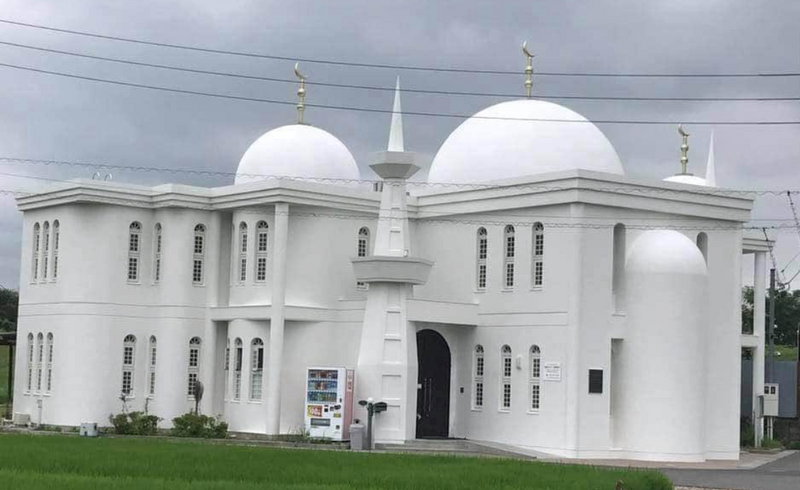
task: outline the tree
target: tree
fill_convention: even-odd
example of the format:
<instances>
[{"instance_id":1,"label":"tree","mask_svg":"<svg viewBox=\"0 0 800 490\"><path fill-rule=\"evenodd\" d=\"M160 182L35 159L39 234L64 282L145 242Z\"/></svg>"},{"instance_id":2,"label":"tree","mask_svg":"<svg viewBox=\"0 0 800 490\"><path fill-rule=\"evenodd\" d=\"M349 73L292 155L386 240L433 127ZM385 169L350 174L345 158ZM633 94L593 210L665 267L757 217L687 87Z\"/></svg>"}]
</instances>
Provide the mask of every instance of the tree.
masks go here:
<instances>
[{"instance_id":1,"label":"tree","mask_svg":"<svg viewBox=\"0 0 800 490\"><path fill-rule=\"evenodd\" d=\"M775 312L775 343L779 345L795 345L797 341L797 330L800 325L800 290L789 291L779 289L776 293ZM743 291L742 318L742 331L751 334L753 330L753 307L754 291L752 287L745 287ZM765 313L765 326L769 311L768 294L767 295Z\"/></svg>"},{"instance_id":2,"label":"tree","mask_svg":"<svg viewBox=\"0 0 800 490\"><path fill-rule=\"evenodd\" d=\"M0 331L15 331L17 323L19 295L17 291L0 287Z\"/></svg>"}]
</instances>

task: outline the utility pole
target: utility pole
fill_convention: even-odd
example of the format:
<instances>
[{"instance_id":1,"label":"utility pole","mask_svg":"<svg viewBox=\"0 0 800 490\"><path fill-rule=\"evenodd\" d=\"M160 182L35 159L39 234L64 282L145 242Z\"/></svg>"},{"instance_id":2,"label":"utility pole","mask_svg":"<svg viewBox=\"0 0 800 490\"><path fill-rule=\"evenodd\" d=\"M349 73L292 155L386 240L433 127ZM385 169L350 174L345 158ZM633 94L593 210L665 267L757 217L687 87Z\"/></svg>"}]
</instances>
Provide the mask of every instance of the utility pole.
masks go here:
<instances>
[{"instance_id":1,"label":"utility pole","mask_svg":"<svg viewBox=\"0 0 800 490\"><path fill-rule=\"evenodd\" d=\"M770 383L774 382L774 327L775 319L776 269L771 267L770 272L769 308L767 327L768 353L766 371L766 382Z\"/></svg>"}]
</instances>

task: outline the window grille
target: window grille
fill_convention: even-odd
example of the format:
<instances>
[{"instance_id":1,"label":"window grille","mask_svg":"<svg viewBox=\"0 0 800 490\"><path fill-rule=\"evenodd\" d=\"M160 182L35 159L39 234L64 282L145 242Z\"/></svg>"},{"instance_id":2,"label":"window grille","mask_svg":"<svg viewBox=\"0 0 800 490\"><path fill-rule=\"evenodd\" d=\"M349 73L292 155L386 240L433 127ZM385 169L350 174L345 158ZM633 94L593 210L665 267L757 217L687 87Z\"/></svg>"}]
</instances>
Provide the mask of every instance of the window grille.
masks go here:
<instances>
[{"instance_id":1,"label":"window grille","mask_svg":"<svg viewBox=\"0 0 800 490\"><path fill-rule=\"evenodd\" d=\"M224 369L224 386L223 397L227 400L229 396L229 384L231 352L230 351L230 337L226 341L225 353L223 371Z\"/></svg>"},{"instance_id":2,"label":"window grille","mask_svg":"<svg viewBox=\"0 0 800 490\"><path fill-rule=\"evenodd\" d=\"M533 345L530 350L530 410L534 412L538 412L540 408L541 394L541 353L540 349L537 345Z\"/></svg>"},{"instance_id":3,"label":"window grille","mask_svg":"<svg viewBox=\"0 0 800 490\"><path fill-rule=\"evenodd\" d=\"M49 394L52 388L52 380L53 358L53 349L54 351L53 342L54 338L52 333L48 333L46 340L47 344L46 373L45 388L45 392Z\"/></svg>"},{"instance_id":4,"label":"window grille","mask_svg":"<svg viewBox=\"0 0 800 490\"><path fill-rule=\"evenodd\" d=\"M156 284L160 283L162 266L162 227L160 223L155 225L154 236L154 248L153 271L153 282Z\"/></svg>"},{"instance_id":5,"label":"window grille","mask_svg":"<svg viewBox=\"0 0 800 490\"><path fill-rule=\"evenodd\" d=\"M488 234L485 228L481 227L478 231L477 236L477 289L481 291L485 290L487 285L487 268L488 246Z\"/></svg>"},{"instance_id":6,"label":"window grille","mask_svg":"<svg viewBox=\"0 0 800 490\"><path fill-rule=\"evenodd\" d=\"M36 391L39 392L42 390L42 376L43 366L42 368L44 353L43 336L42 332L37 335L37 353L36 370L37 374L36 385Z\"/></svg>"},{"instance_id":7,"label":"window grille","mask_svg":"<svg viewBox=\"0 0 800 490\"><path fill-rule=\"evenodd\" d=\"M58 220L55 220L53 224L53 244L52 249L53 261L53 265L52 280L56 280L58 276L59 258L60 232L60 224Z\"/></svg>"},{"instance_id":8,"label":"window grille","mask_svg":"<svg viewBox=\"0 0 800 490\"><path fill-rule=\"evenodd\" d=\"M204 262L205 240L205 226L201 224L197 224L194 229L193 263L192 274L192 282L196 285L202 285L204 280Z\"/></svg>"},{"instance_id":9,"label":"window grille","mask_svg":"<svg viewBox=\"0 0 800 490\"><path fill-rule=\"evenodd\" d=\"M532 276L532 286L537 289L541 288L543 285L544 248L544 226L540 223L535 223L533 227L533 237Z\"/></svg>"},{"instance_id":10,"label":"window grille","mask_svg":"<svg viewBox=\"0 0 800 490\"><path fill-rule=\"evenodd\" d=\"M268 244L268 224L264 221L259 221L257 224L257 241L255 254L256 260L256 282L266 282Z\"/></svg>"},{"instance_id":11,"label":"window grille","mask_svg":"<svg viewBox=\"0 0 800 490\"><path fill-rule=\"evenodd\" d=\"M129 227L129 242L128 259L127 280L131 283L138 283L139 279L140 250L141 234L141 224L138 222L132 222Z\"/></svg>"},{"instance_id":12,"label":"window grille","mask_svg":"<svg viewBox=\"0 0 800 490\"><path fill-rule=\"evenodd\" d=\"M515 257L515 230L513 226L509 225L505 227L504 236L505 247L504 260L504 287L509 289L514 287Z\"/></svg>"},{"instance_id":13,"label":"window grille","mask_svg":"<svg viewBox=\"0 0 800 490\"><path fill-rule=\"evenodd\" d=\"M190 399L194 399L195 391L195 382L198 380L200 367L200 355L201 339L198 337L192 337L189 342L189 356L187 372L188 372L188 377L187 394Z\"/></svg>"},{"instance_id":14,"label":"window grille","mask_svg":"<svg viewBox=\"0 0 800 490\"><path fill-rule=\"evenodd\" d=\"M357 246L357 257L368 257L369 252L370 233L368 227L361 227L358 233ZM364 291L368 289L368 283L358 281L356 286L358 290Z\"/></svg>"},{"instance_id":15,"label":"window grille","mask_svg":"<svg viewBox=\"0 0 800 490\"><path fill-rule=\"evenodd\" d=\"M476 345L474 352L473 394L473 409L479 409L483 408L484 396L484 349L482 345Z\"/></svg>"},{"instance_id":16,"label":"window grille","mask_svg":"<svg viewBox=\"0 0 800 490\"><path fill-rule=\"evenodd\" d=\"M148 394L151 398L155 396L156 382L156 375L157 353L157 342L155 336L151 336L149 342L149 357L148 368L149 372L148 385Z\"/></svg>"},{"instance_id":17,"label":"window grille","mask_svg":"<svg viewBox=\"0 0 800 490\"><path fill-rule=\"evenodd\" d=\"M121 390L122 394L128 397L133 397L134 379L134 374L135 352L136 340L135 336L129 334L124 338L123 343L122 381Z\"/></svg>"},{"instance_id":18,"label":"window grille","mask_svg":"<svg viewBox=\"0 0 800 490\"><path fill-rule=\"evenodd\" d=\"M261 400L262 396L263 367L264 365L264 343L259 337L252 340L251 349L251 375L250 398L251 400L256 401Z\"/></svg>"},{"instance_id":19,"label":"window grille","mask_svg":"<svg viewBox=\"0 0 800 490\"><path fill-rule=\"evenodd\" d=\"M241 384L242 368L243 346L242 342L240 338L236 338L235 343L234 370L234 389L233 398L237 401L241 399Z\"/></svg>"},{"instance_id":20,"label":"window grille","mask_svg":"<svg viewBox=\"0 0 800 490\"><path fill-rule=\"evenodd\" d=\"M50 226L48 222L45 222L43 228L43 241L42 245L43 249L42 256L42 268L41 277L43 281L46 281L48 277L50 246Z\"/></svg>"},{"instance_id":21,"label":"window grille","mask_svg":"<svg viewBox=\"0 0 800 490\"><path fill-rule=\"evenodd\" d=\"M32 243L33 241L32 260L32 269L31 273L32 281L38 280L39 276L40 252L41 241L40 232L40 227L39 223L35 223L33 230L33 236Z\"/></svg>"},{"instance_id":22,"label":"window grille","mask_svg":"<svg viewBox=\"0 0 800 490\"><path fill-rule=\"evenodd\" d=\"M241 222L239 226L239 261L238 259L239 267L238 279L240 284L244 284L246 282L247 264L247 252L248 240L247 223Z\"/></svg>"},{"instance_id":23,"label":"window grille","mask_svg":"<svg viewBox=\"0 0 800 490\"><path fill-rule=\"evenodd\" d=\"M27 338L28 342L27 369L27 378L26 391L30 392L32 390L33 380L33 372L34 350L34 338L32 333L29 333Z\"/></svg>"},{"instance_id":24,"label":"window grille","mask_svg":"<svg viewBox=\"0 0 800 490\"><path fill-rule=\"evenodd\" d=\"M512 391L511 386L512 366L512 350L508 345L504 345L501 349L501 380L500 384L501 388L500 403L500 411L509 411L511 407L511 399Z\"/></svg>"}]
</instances>

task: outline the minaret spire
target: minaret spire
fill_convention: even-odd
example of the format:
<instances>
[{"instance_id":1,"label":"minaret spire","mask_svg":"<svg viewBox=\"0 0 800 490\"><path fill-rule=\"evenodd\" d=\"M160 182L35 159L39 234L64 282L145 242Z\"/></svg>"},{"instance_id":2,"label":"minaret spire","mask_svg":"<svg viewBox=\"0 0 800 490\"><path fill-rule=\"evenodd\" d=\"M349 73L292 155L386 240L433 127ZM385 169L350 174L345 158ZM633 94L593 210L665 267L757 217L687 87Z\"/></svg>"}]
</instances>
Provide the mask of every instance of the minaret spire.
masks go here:
<instances>
[{"instance_id":1,"label":"minaret spire","mask_svg":"<svg viewBox=\"0 0 800 490\"><path fill-rule=\"evenodd\" d=\"M525 79L526 97L531 98L532 93L533 79L532 81L533 73L533 59L534 55L528 50L527 45L527 41L524 41L522 45L522 51L526 58L526 65L525 69L526 81Z\"/></svg>"},{"instance_id":2,"label":"minaret spire","mask_svg":"<svg viewBox=\"0 0 800 490\"><path fill-rule=\"evenodd\" d=\"M297 110L298 112L298 124L304 124L304 116L305 104L304 102L306 94L305 83L306 77L300 73L299 68L299 62L296 62L294 68L294 72L296 76L300 81L300 85L297 92L298 98Z\"/></svg>"},{"instance_id":3,"label":"minaret spire","mask_svg":"<svg viewBox=\"0 0 800 490\"><path fill-rule=\"evenodd\" d=\"M402 117L400 79L398 75L396 82L396 85L394 99L389 137L388 146L387 151L402 152L404 151L404 141Z\"/></svg>"},{"instance_id":4,"label":"minaret spire","mask_svg":"<svg viewBox=\"0 0 800 490\"><path fill-rule=\"evenodd\" d=\"M687 168L689 160L688 155L689 148L688 141L689 133L685 131L680 123L678 127L678 132L682 137L682 142L681 149L682 155L680 161L682 170L680 175L688 175Z\"/></svg>"},{"instance_id":5,"label":"minaret spire","mask_svg":"<svg viewBox=\"0 0 800 490\"><path fill-rule=\"evenodd\" d=\"M714 154L714 134L712 130L710 139L708 156L706 172L706 185L716 187L715 155Z\"/></svg>"}]
</instances>

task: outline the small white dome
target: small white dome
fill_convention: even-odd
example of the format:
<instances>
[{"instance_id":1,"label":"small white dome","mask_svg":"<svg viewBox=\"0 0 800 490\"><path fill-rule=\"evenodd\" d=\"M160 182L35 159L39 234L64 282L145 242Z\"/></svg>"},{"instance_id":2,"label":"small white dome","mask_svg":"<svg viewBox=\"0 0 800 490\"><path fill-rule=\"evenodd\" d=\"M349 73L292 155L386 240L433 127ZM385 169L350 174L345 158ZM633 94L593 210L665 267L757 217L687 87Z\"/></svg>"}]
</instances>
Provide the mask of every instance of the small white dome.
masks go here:
<instances>
[{"instance_id":1,"label":"small white dome","mask_svg":"<svg viewBox=\"0 0 800 490\"><path fill-rule=\"evenodd\" d=\"M600 130L580 114L560 105L539 100L526 99L505 102L486 108L462 123L444 142L433 161L428 178L432 182L474 183L513 178L563 170L584 169L623 175L624 169L613 146Z\"/></svg>"},{"instance_id":2,"label":"small white dome","mask_svg":"<svg viewBox=\"0 0 800 490\"><path fill-rule=\"evenodd\" d=\"M626 268L629 273L663 274L680 275L707 275L707 270L705 260L696 243L678 231L670 230L652 230L646 231L636 238L631 248L626 261Z\"/></svg>"},{"instance_id":3,"label":"small white dome","mask_svg":"<svg viewBox=\"0 0 800 490\"><path fill-rule=\"evenodd\" d=\"M689 174L679 174L663 179L664 181L678 183L694 185L703 186L708 186L706 179L696 176Z\"/></svg>"},{"instance_id":4,"label":"small white dome","mask_svg":"<svg viewBox=\"0 0 800 490\"><path fill-rule=\"evenodd\" d=\"M324 130L303 124L295 124L276 128L264 134L251 145L240 160L234 184L241 184L265 179L257 175L341 179L360 180L360 173L355 160L345 145L337 138Z\"/></svg>"}]
</instances>

